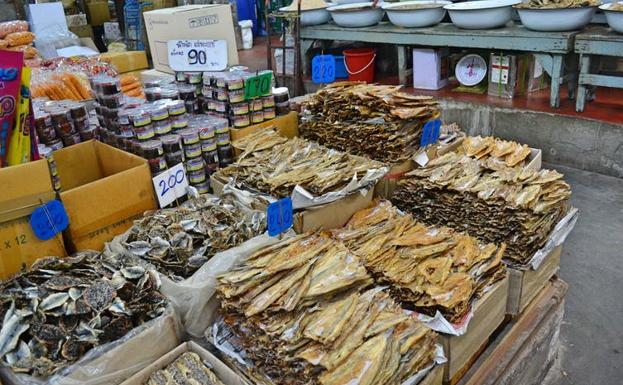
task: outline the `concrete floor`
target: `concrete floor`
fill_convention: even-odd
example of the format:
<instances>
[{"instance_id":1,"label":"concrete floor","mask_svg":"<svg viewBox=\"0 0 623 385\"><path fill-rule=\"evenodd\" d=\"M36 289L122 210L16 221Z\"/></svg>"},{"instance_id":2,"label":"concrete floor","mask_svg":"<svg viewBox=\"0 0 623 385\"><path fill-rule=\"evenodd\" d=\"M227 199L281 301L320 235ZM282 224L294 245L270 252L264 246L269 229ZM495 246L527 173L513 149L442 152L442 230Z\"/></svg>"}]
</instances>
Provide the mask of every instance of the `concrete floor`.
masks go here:
<instances>
[{"instance_id":1,"label":"concrete floor","mask_svg":"<svg viewBox=\"0 0 623 385\"><path fill-rule=\"evenodd\" d=\"M560 277L570 284L566 300L566 312L562 328L563 353L561 385L623 385L623 179L556 165L547 165L564 173L566 181L572 186L572 204L580 209L581 214L575 228L566 240L561 261Z\"/></svg>"}]
</instances>

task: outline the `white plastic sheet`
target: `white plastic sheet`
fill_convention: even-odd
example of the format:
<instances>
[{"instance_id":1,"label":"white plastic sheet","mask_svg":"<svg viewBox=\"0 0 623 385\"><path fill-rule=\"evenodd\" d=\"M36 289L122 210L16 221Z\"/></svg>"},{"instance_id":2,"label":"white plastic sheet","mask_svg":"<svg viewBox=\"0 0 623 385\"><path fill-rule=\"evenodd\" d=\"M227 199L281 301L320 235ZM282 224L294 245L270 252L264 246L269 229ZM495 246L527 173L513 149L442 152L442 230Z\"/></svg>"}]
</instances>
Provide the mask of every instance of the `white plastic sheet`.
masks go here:
<instances>
[{"instance_id":1,"label":"white plastic sheet","mask_svg":"<svg viewBox=\"0 0 623 385\"><path fill-rule=\"evenodd\" d=\"M535 253L529 263L530 267L534 270L538 269L547 255L556 247L563 244L569 234L575 226L579 217L579 210L576 208L571 208L565 217L562 218L556 225L545 245Z\"/></svg>"}]
</instances>

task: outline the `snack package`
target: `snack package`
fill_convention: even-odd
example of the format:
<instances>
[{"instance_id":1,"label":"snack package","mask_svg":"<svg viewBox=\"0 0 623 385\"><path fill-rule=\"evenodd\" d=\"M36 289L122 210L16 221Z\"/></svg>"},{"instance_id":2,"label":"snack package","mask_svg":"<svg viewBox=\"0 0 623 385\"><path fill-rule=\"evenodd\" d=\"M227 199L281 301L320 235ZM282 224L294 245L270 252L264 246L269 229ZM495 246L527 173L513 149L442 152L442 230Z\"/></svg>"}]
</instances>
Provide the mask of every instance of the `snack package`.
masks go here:
<instances>
[{"instance_id":1,"label":"snack package","mask_svg":"<svg viewBox=\"0 0 623 385\"><path fill-rule=\"evenodd\" d=\"M0 23L0 38L4 39L8 35L12 33L19 32L23 32L28 31L28 24L26 21L18 20L10 21Z\"/></svg>"},{"instance_id":2,"label":"snack package","mask_svg":"<svg viewBox=\"0 0 623 385\"><path fill-rule=\"evenodd\" d=\"M14 129L10 140L7 159L8 166L30 162L31 151L30 130L28 119L30 112L30 90L31 68L23 67L21 73L21 84Z\"/></svg>"},{"instance_id":3,"label":"snack package","mask_svg":"<svg viewBox=\"0 0 623 385\"><path fill-rule=\"evenodd\" d=\"M5 37L5 41L11 46L15 46L26 45L31 44L35 38L35 34L31 32L23 31L25 32L15 32L11 33Z\"/></svg>"},{"instance_id":4,"label":"snack package","mask_svg":"<svg viewBox=\"0 0 623 385\"><path fill-rule=\"evenodd\" d=\"M23 52L24 54L24 59L32 59L38 56L39 55L39 51L37 49L30 45L20 45L18 46L5 48L8 50L13 51Z\"/></svg>"},{"instance_id":5,"label":"snack package","mask_svg":"<svg viewBox=\"0 0 623 385\"><path fill-rule=\"evenodd\" d=\"M9 146L9 142L12 136L13 127L15 126L15 120L19 98L23 60L23 53L0 50L0 88L3 92L0 96L0 167L5 167L7 164L7 158Z\"/></svg>"}]
</instances>

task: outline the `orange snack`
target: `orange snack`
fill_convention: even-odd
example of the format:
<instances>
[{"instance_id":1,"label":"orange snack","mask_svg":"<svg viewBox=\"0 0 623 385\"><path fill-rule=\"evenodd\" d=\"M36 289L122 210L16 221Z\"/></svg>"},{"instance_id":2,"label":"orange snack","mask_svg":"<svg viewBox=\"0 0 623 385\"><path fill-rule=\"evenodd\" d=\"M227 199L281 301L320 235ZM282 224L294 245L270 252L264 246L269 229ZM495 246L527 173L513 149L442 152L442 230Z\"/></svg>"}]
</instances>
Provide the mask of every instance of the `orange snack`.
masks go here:
<instances>
[{"instance_id":1,"label":"orange snack","mask_svg":"<svg viewBox=\"0 0 623 385\"><path fill-rule=\"evenodd\" d=\"M128 74L124 75L122 75L120 76L120 80L121 86L130 85L128 84L137 83L141 84L140 83L139 79L134 75Z\"/></svg>"},{"instance_id":2,"label":"orange snack","mask_svg":"<svg viewBox=\"0 0 623 385\"><path fill-rule=\"evenodd\" d=\"M10 21L0 23L0 38L3 38L9 34L16 32L21 32L28 31L28 24L26 21L18 20Z\"/></svg>"},{"instance_id":3,"label":"orange snack","mask_svg":"<svg viewBox=\"0 0 623 385\"><path fill-rule=\"evenodd\" d=\"M8 42L5 40L0 39L0 49L6 49L8 46Z\"/></svg>"},{"instance_id":4,"label":"orange snack","mask_svg":"<svg viewBox=\"0 0 623 385\"><path fill-rule=\"evenodd\" d=\"M131 83L126 85L122 85L121 89L123 93L127 93L133 90L142 88L141 87L141 83L137 82L133 83Z\"/></svg>"},{"instance_id":5,"label":"orange snack","mask_svg":"<svg viewBox=\"0 0 623 385\"><path fill-rule=\"evenodd\" d=\"M69 79L77 90L80 95L82 99L91 99L92 97L90 90L83 84L75 74L70 73L66 74L68 75Z\"/></svg>"},{"instance_id":6,"label":"orange snack","mask_svg":"<svg viewBox=\"0 0 623 385\"><path fill-rule=\"evenodd\" d=\"M35 34L31 32L15 32L8 34L5 38L9 45L13 47L18 46L31 44L35 38Z\"/></svg>"},{"instance_id":7,"label":"orange snack","mask_svg":"<svg viewBox=\"0 0 623 385\"><path fill-rule=\"evenodd\" d=\"M32 59L38 56L38 50L30 45L22 45L18 46L5 48L12 51L22 51L24 54L24 59Z\"/></svg>"}]
</instances>

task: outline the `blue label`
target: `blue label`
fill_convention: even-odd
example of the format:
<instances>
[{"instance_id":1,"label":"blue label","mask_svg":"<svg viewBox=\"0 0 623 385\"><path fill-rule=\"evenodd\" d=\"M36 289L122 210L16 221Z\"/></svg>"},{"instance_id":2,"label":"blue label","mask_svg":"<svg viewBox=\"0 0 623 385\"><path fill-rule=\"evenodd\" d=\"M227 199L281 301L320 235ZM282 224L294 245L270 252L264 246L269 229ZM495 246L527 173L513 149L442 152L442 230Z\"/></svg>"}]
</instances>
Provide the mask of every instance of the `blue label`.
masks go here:
<instances>
[{"instance_id":1,"label":"blue label","mask_svg":"<svg viewBox=\"0 0 623 385\"><path fill-rule=\"evenodd\" d=\"M336 80L335 70L335 61L333 55L318 55L313 58L312 63L312 81L317 84L324 83L330 83Z\"/></svg>"},{"instance_id":2,"label":"blue label","mask_svg":"<svg viewBox=\"0 0 623 385\"><path fill-rule=\"evenodd\" d=\"M292 201L289 197L277 201L269 205L267 211L268 230L269 236L276 236L288 230L293 224L293 214Z\"/></svg>"},{"instance_id":3,"label":"blue label","mask_svg":"<svg viewBox=\"0 0 623 385\"><path fill-rule=\"evenodd\" d=\"M437 142L440 135L441 121L442 120L438 119L428 121L424 126L420 143L420 147L424 147Z\"/></svg>"},{"instance_id":4,"label":"blue label","mask_svg":"<svg viewBox=\"0 0 623 385\"><path fill-rule=\"evenodd\" d=\"M30 218L30 223L34 233L38 238L44 241L50 239L60 232L66 229L69 223L69 220L63 204L57 200L53 200L34 210Z\"/></svg>"}]
</instances>

